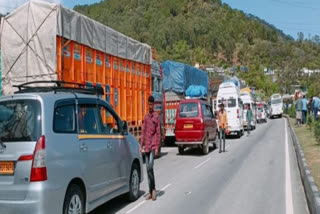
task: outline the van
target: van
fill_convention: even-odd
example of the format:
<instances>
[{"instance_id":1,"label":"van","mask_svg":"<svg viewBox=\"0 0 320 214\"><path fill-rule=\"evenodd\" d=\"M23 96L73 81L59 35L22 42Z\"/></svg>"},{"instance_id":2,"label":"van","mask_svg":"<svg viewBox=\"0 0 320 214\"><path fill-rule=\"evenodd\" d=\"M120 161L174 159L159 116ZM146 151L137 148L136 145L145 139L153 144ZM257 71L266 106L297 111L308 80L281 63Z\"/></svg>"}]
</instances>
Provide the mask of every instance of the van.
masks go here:
<instances>
[{"instance_id":1,"label":"van","mask_svg":"<svg viewBox=\"0 0 320 214\"><path fill-rule=\"evenodd\" d=\"M228 125L227 130L228 128L228 134L236 134L239 138L243 135L244 131L243 124L243 107L242 102L240 98L240 91L238 87L232 82L227 82L220 84L217 96L217 102L218 104L217 109L219 112L220 106L223 102L226 112L227 112Z\"/></svg>"},{"instance_id":2,"label":"van","mask_svg":"<svg viewBox=\"0 0 320 214\"><path fill-rule=\"evenodd\" d=\"M59 213L68 214L77 207L76 213L87 213L113 198L126 193L131 201L138 200L140 185L143 179L142 159L139 153L139 145L137 141L128 131L127 122L121 120L110 104L98 96L93 94L93 89L88 90L62 87L31 87L29 83L16 94L0 98L0 213L12 214L16 213L25 214L55 214Z\"/></svg>"},{"instance_id":3,"label":"van","mask_svg":"<svg viewBox=\"0 0 320 214\"><path fill-rule=\"evenodd\" d=\"M175 132L176 140L175 144L178 146L179 154L183 154L185 148L189 147L202 149L203 154L208 154L209 150L209 143L213 143L213 146L216 147L217 131L217 125L214 113L213 114L212 108L206 100L196 99L181 100L177 109L176 118Z\"/></svg>"},{"instance_id":4,"label":"van","mask_svg":"<svg viewBox=\"0 0 320 214\"><path fill-rule=\"evenodd\" d=\"M279 117L281 118L283 113L283 102L282 98L280 94L273 94L270 99L271 103L270 110L270 118Z\"/></svg>"},{"instance_id":5,"label":"van","mask_svg":"<svg viewBox=\"0 0 320 214\"><path fill-rule=\"evenodd\" d=\"M242 92L240 95L240 97L242 101L244 110L243 113L244 116L243 119L244 128L247 129L247 119L246 115L247 115L248 106L250 106L250 110L251 108L253 114L251 122L251 130L254 130L256 127L256 119L255 119L257 114L256 111L255 105L254 104L254 100L250 93L246 92Z\"/></svg>"}]
</instances>

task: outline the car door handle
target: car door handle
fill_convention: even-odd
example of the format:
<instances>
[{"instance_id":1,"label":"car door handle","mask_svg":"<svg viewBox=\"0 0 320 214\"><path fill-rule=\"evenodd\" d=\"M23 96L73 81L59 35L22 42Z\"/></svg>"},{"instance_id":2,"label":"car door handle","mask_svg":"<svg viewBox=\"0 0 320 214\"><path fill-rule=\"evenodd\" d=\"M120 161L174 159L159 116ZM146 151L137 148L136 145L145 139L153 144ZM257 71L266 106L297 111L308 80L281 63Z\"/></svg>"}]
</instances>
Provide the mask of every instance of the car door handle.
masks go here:
<instances>
[{"instance_id":1,"label":"car door handle","mask_svg":"<svg viewBox=\"0 0 320 214\"><path fill-rule=\"evenodd\" d=\"M80 151L85 152L88 150L88 146L85 144L81 144L80 147Z\"/></svg>"},{"instance_id":2,"label":"car door handle","mask_svg":"<svg viewBox=\"0 0 320 214\"><path fill-rule=\"evenodd\" d=\"M112 144L111 143L107 143L107 149L112 149Z\"/></svg>"}]
</instances>

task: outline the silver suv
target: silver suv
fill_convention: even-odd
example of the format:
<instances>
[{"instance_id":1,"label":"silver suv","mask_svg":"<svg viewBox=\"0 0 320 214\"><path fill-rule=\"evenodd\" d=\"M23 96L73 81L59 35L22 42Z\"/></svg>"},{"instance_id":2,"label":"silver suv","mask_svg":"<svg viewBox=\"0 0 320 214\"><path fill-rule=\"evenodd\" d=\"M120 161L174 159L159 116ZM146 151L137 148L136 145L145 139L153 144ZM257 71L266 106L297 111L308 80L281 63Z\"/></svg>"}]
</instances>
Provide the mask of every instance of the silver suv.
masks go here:
<instances>
[{"instance_id":1,"label":"silver suv","mask_svg":"<svg viewBox=\"0 0 320 214\"><path fill-rule=\"evenodd\" d=\"M139 154L139 145L135 138L128 132L127 123L121 120L109 104L97 96L80 93L75 90L66 92L62 92L55 88L46 92L35 92L29 88L13 95L0 98L0 213L7 214L15 213L38 214L55 214L59 213L68 214L74 213L81 214L89 212L98 206L119 195L127 193L130 201L134 201L139 197L140 185L143 179L142 160Z\"/></svg>"}]
</instances>

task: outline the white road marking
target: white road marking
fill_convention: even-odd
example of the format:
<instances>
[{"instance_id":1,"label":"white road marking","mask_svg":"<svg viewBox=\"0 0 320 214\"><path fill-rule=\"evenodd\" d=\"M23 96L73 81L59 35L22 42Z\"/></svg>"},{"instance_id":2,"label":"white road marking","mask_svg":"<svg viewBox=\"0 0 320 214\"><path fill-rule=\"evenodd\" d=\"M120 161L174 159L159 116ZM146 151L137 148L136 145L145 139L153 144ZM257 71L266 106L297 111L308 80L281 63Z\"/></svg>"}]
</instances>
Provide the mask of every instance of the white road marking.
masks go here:
<instances>
[{"instance_id":1,"label":"white road marking","mask_svg":"<svg viewBox=\"0 0 320 214\"><path fill-rule=\"evenodd\" d=\"M142 201L135 206L131 209L126 212L126 214L132 213L132 212L141 206L148 201L144 200ZM166 189L171 186L171 184L167 184L167 185L163 187L160 191L164 191ZM159 192L156 194L158 195L161 193Z\"/></svg>"},{"instance_id":2,"label":"white road marking","mask_svg":"<svg viewBox=\"0 0 320 214\"><path fill-rule=\"evenodd\" d=\"M286 190L286 214L292 214L294 213L293 209L292 190L291 177L289 153L288 142L287 122L286 120L285 120L285 158L285 178L286 182L285 186Z\"/></svg>"},{"instance_id":3,"label":"white road marking","mask_svg":"<svg viewBox=\"0 0 320 214\"><path fill-rule=\"evenodd\" d=\"M199 168L200 167L209 161L211 158L208 158L208 159L195 167L195 169Z\"/></svg>"}]
</instances>

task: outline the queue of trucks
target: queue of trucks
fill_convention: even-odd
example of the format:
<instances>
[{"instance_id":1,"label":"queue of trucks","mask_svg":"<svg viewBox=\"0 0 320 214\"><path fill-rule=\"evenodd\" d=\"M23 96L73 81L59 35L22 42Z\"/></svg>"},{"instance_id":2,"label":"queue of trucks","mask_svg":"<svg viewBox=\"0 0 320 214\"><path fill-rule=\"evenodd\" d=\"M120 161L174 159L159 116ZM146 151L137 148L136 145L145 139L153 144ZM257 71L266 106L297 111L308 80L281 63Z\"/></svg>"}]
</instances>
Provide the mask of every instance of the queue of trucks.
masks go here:
<instances>
[{"instance_id":1,"label":"queue of trucks","mask_svg":"<svg viewBox=\"0 0 320 214\"><path fill-rule=\"evenodd\" d=\"M216 98L210 94L211 83L207 72L201 70L185 64L171 61L166 61L161 64L157 61L155 49L148 45L137 41L72 10L65 8L61 5L46 2L30 1L1 20L1 79L0 83L2 94L6 95L14 93L17 89L13 86L27 82L47 80L56 81L64 81L66 86L72 86L67 83L76 83L88 87L99 86L103 88L104 93L103 98L108 101L122 119L128 122L130 132L139 140L142 128L143 118L147 111L147 98L152 94L155 98L155 110L161 115L162 133L162 140L175 137L175 122L177 107L180 101L186 99L185 91L191 86L200 86L209 91L204 98L213 105L213 112L218 112L220 103L224 103L228 114L229 134L235 134L240 137L247 126L245 116L248 104L254 110L254 101L250 93L241 91L239 81L234 77L227 81L220 81ZM272 114L282 115L276 97L271 97L272 106L278 106L271 109ZM103 115L106 123L115 123L109 115ZM255 119L250 126L256 127Z\"/></svg>"}]
</instances>

